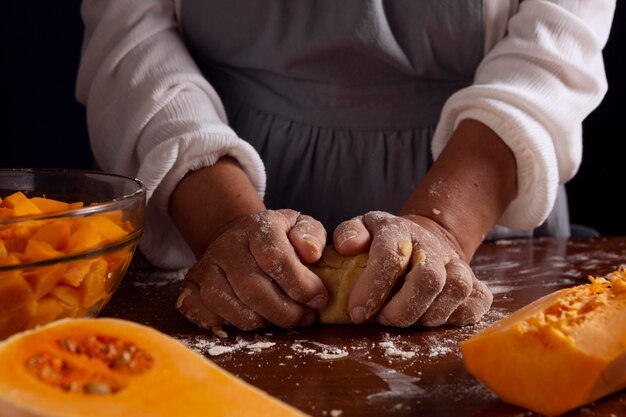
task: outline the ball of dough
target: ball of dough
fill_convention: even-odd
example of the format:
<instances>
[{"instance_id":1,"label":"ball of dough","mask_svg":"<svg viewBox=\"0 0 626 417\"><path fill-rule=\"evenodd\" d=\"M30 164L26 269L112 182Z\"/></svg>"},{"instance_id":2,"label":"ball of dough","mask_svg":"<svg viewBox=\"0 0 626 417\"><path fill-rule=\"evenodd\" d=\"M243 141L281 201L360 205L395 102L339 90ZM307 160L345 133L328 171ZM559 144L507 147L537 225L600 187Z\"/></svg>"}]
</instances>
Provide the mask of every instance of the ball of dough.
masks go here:
<instances>
[{"instance_id":1,"label":"ball of dough","mask_svg":"<svg viewBox=\"0 0 626 417\"><path fill-rule=\"evenodd\" d=\"M364 253L353 256L342 256L331 246L327 246L324 251L319 261L309 267L322 281L328 290L329 298L327 306L320 311L319 322L327 324L352 324L348 311L348 300L354 286L367 265L369 254ZM413 248L411 241L404 240L398 243L398 252L401 269L404 272L411 259ZM419 259L414 259L413 261L419 262Z\"/></svg>"},{"instance_id":2,"label":"ball of dough","mask_svg":"<svg viewBox=\"0 0 626 417\"><path fill-rule=\"evenodd\" d=\"M351 324L352 322L348 313L348 300L351 292L355 284L366 266L369 257L368 253L364 253L353 256L345 256L341 255L335 250L333 246L327 246L324 251L320 260L313 265L309 265L309 269L318 275L328 290L329 297L327 306L320 311L319 322L327 324Z\"/></svg>"}]
</instances>

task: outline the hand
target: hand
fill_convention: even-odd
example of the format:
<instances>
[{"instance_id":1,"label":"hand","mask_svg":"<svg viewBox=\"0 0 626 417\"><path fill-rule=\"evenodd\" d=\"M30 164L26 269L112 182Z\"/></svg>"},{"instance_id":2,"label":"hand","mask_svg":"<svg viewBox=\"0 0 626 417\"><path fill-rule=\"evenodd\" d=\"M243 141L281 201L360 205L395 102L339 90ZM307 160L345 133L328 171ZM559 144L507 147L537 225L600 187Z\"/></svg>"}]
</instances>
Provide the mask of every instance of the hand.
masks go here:
<instances>
[{"instance_id":1,"label":"hand","mask_svg":"<svg viewBox=\"0 0 626 417\"><path fill-rule=\"evenodd\" d=\"M267 210L246 216L231 224L210 244L200 259L187 273L178 301L177 306L188 319L205 328L221 325L232 325L244 330L253 330L272 324L287 328L311 324L315 321L315 311L325 306L328 299L327 291L320 279L304 265L315 262L320 258L326 239L326 232L321 223L308 216L301 215L292 210Z\"/></svg>"},{"instance_id":2,"label":"hand","mask_svg":"<svg viewBox=\"0 0 626 417\"><path fill-rule=\"evenodd\" d=\"M342 223L336 229L333 236L336 249L342 255L352 255L369 250L369 260L366 268L353 290L349 300L348 310L354 323L361 323L372 317L381 324L402 327L418 324L426 326L436 326L444 324L464 325L477 322L489 309L493 296L485 284L477 280L453 236L436 222L424 216L410 215L399 217L383 212L370 212L364 215ZM403 275L408 267L410 272Z\"/></svg>"}]
</instances>

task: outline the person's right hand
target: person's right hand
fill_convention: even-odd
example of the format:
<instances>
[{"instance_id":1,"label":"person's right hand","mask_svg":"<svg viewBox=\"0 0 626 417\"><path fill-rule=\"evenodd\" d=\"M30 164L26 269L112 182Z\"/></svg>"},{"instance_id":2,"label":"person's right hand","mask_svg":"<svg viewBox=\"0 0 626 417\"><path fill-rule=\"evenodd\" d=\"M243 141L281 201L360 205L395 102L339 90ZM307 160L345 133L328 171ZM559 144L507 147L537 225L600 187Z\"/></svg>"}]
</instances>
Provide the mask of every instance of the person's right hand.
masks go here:
<instances>
[{"instance_id":1,"label":"person's right hand","mask_svg":"<svg viewBox=\"0 0 626 417\"><path fill-rule=\"evenodd\" d=\"M208 247L197 263L189 270L184 280L177 306L188 319L205 328L222 325L232 325L243 330L257 329L271 324L286 328L312 324L315 320L315 311L325 306L328 299L327 290L319 278L304 265L319 260L326 241L326 231L319 221L295 211L285 210L268 210L245 216L230 224Z\"/></svg>"}]
</instances>

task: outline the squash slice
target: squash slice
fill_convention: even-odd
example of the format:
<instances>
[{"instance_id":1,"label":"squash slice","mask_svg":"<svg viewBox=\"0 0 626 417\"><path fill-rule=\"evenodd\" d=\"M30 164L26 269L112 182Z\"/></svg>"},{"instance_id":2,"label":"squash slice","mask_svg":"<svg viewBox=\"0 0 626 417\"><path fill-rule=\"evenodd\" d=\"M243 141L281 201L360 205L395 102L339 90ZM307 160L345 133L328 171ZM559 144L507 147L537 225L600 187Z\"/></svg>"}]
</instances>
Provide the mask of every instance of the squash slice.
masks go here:
<instances>
[{"instance_id":1,"label":"squash slice","mask_svg":"<svg viewBox=\"0 0 626 417\"><path fill-rule=\"evenodd\" d=\"M124 320L103 318L97 319L62 319L34 330L16 334L0 344L0 412L2 416L126 417L147 416L180 417L212 416L304 416L303 413L233 376L174 339L151 328Z\"/></svg>"},{"instance_id":2,"label":"squash slice","mask_svg":"<svg viewBox=\"0 0 626 417\"><path fill-rule=\"evenodd\" d=\"M610 280L602 278L590 278L590 283L557 291L533 302L460 344L467 370L480 380L503 400L546 415L559 415L626 387L626 270L622 269L609 275Z\"/></svg>"}]
</instances>

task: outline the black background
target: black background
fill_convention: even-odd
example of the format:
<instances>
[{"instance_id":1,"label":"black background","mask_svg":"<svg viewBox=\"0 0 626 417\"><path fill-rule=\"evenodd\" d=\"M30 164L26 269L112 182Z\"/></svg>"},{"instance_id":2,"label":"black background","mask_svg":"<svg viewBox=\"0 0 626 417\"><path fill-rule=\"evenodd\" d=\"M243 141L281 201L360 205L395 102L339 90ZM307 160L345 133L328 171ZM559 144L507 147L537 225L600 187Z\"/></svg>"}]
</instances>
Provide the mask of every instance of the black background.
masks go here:
<instances>
[{"instance_id":1,"label":"black background","mask_svg":"<svg viewBox=\"0 0 626 417\"><path fill-rule=\"evenodd\" d=\"M2 13L2 77L4 102L0 138L0 167L51 167L91 169L92 159L88 143L84 109L75 99L74 90L83 30L79 10L80 0L8 1ZM567 184L572 222L593 227L605 235L626 235L626 154L626 86L625 46L626 2L618 3L610 37L604 53L609 83L609 91L602 103L584 122L583 161L578 175Z\"/></svg>"}]
</instances>

